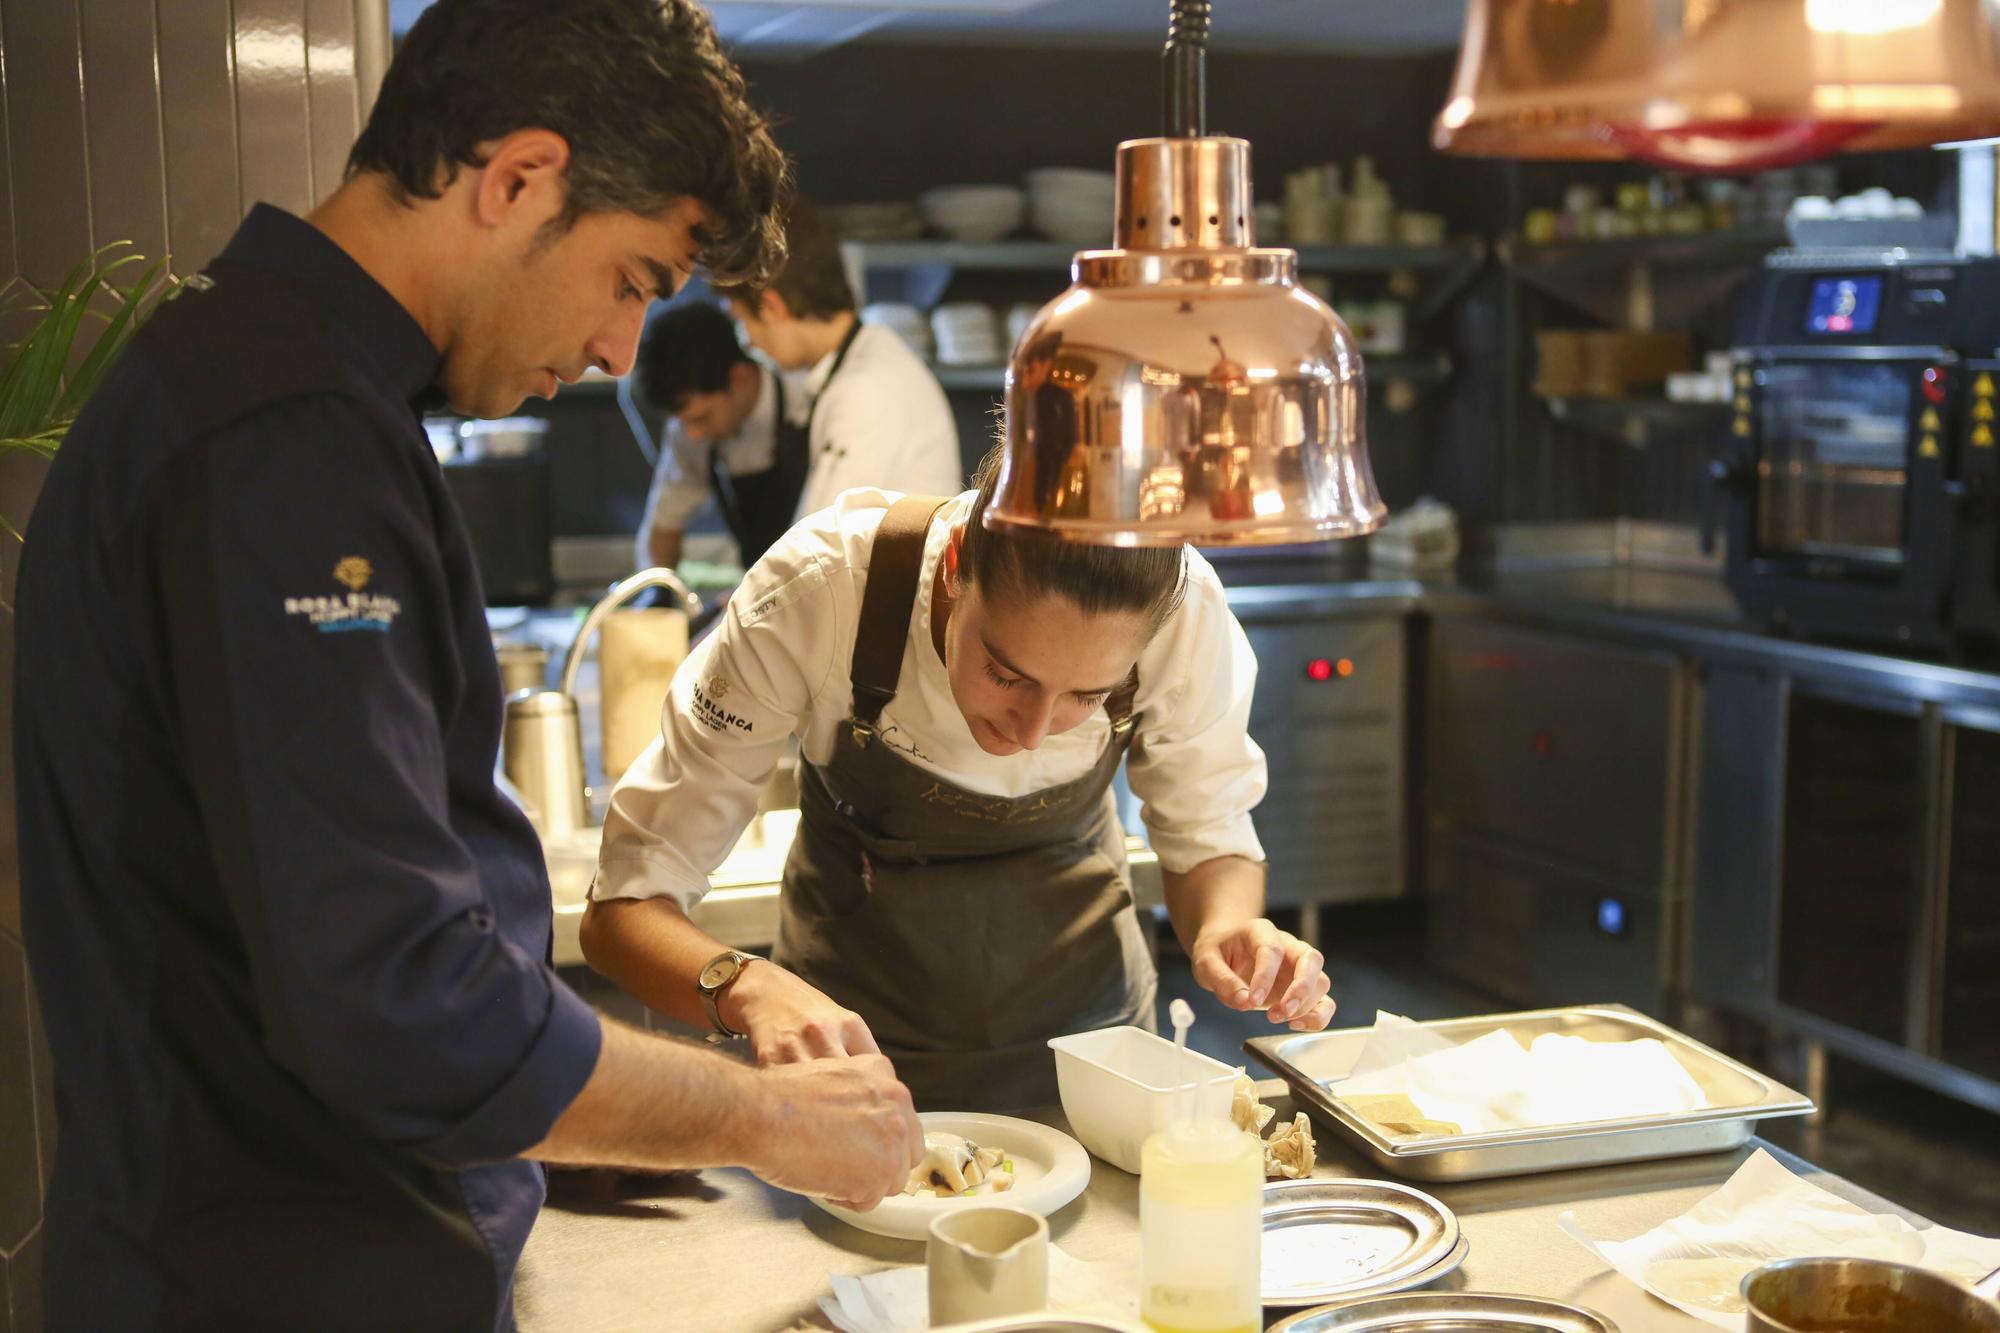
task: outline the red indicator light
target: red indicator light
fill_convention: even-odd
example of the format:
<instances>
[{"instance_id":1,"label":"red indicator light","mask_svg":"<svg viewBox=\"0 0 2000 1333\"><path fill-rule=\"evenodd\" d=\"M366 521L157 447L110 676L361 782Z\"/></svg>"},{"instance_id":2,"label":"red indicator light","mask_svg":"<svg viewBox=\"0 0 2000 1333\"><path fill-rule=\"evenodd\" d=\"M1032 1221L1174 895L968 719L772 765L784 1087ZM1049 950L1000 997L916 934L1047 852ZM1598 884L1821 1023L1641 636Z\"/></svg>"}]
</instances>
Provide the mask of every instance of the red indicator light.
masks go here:
<instances>
[{"instance_id":1,"label":"red indicator light","mask_svg":"<svg viewBox=\"0 0 2000 1333\"><path fill-rule=\"evenodd\" d=\"M1944 369L1933 366L1925 369L1922 376L1921 391L1925 399L1933 406L1942 405L1946 397L1946 381Z\"/></svg>"},{"instance_id":2,"label":"red indicator light","mask_svg":"<svg viewBox=\"0 0 2000 1333\"><path fill-rule=\"evenodd\" d=\"M1313 681L1323 682L1332 678L1335 672L1334 663L1327 659L1320 658L1309 661L1306 667L1306 676Z\"/></svg>"}]
</instances>

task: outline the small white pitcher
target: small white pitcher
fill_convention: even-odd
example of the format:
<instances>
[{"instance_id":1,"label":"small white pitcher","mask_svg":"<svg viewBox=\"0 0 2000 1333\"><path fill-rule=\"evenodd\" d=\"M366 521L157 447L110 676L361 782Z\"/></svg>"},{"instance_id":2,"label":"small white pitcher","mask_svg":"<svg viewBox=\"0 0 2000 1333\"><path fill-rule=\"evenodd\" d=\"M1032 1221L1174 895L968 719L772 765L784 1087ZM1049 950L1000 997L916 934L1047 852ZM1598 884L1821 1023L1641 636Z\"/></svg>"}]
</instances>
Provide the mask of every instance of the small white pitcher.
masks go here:
<instances>
[{"instance_id":1,"label":"small white pitcher","mask_svg":"<svg viewBox=\"0 0 2000 1333\"><path fill-rule=\"evenodd\" d=\"M979 1206L948 1212L931 1223L927 1248L929 1312L933 1326L1040 1311L1046 1306L1049 1233L1044 1217L1009 1207Z\"/></svg>"}]
</instances>

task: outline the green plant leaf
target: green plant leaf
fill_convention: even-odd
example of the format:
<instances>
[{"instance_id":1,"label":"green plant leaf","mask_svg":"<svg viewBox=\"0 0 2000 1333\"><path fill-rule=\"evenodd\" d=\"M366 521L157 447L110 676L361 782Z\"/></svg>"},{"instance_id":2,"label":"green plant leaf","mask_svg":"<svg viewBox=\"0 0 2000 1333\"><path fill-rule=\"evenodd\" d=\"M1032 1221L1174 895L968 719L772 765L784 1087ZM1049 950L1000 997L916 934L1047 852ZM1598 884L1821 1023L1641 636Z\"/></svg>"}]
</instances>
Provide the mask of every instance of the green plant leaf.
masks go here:
<instances>
[{"instance_id":1,"label":"green plant leaf","mask_svg":"<svg viewBox=\"0 0 2000 1333\"><path fill-rule=\"evenodd\" d=\"M124 240L101 247L72 269L53 291L44 291L18 277L0 288L0 318L13 319L39 314L32 327L11 348L0 374L0 450L25 450L50 455L131 336L160 301L179 287L164 258L149 262ZM96 340L71 373L77 339L86 323L97 325ZM107 294L115 304L111 310L96 308Z\"/></svg>"}]
</instances>

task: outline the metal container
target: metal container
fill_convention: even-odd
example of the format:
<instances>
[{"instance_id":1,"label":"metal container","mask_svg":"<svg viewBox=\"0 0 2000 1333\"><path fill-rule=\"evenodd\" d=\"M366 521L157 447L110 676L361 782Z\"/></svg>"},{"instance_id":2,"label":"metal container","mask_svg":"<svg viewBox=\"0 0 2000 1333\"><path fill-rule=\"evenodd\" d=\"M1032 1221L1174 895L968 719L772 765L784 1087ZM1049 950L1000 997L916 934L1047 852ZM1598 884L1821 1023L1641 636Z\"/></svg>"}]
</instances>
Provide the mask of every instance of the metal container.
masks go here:
<instances>
[{"instance_id":1,"label":"metal container","mask_svg":"<svg viewBox=\"0 0 2000 1333\"><path fill-rule=\"evenodd\" d=\"M503 694L509 696L524 690L538 690L544 687L549 656L548 650L538 645L508 642L496 643L496 655L500 670Z\"/></svg>"},{"instance_id":2,"label":"metal container","mask_svg":"<svg viewBox=\"0 0 2000 1333\"><path fill-rule=\"evenodd\" d=\"M1306 1307L1405 1290L1438 1279L1462 1262L1466 1250L1455 1214L1438 1200L1409 1186L1371 1180L1315 1178L1266 1184L1263 1203L1262 1298L1266 1307Z\"/></svg>"},{"instance_id":3,"label":"metal container","mask_svg":"<svg viewBox=\"0 0 2000 1333\"><path fill-rule=\"evenodd\" d=\"M524 689L508 697L503 737L504 768L507 777L526 800L544 838L570 834L588 825L588 798L578 710L574 697L559 691Z\"/></svg>"},{"instance_id":4,"label":"metal container","mask_svg":"<svg viewBox=\"0 0 2000 1333\"><path fill-rule=\"evenodd\" d=\"M1270 1333L1619 1333L1618 1326L1606 1317L1582 1307L1533 1297L1469 1292L1451 1292L1392 1296L1313 1309L1271 1326Z\"/></svg>"},{"instance_id":5,"label":"metal container","mask_svg":"<svg viewBox=\"0 0 2000 1333\"><path fill-rule=\"evenodd\" d=\"M1740 1284L1746 1307L1746 1333L2000 1333L2000 1308L1952 1278L1904 1264L1857 1258L1807 1257L1769 1263L1748 1274Z\"/></svg>"},{"instance_id":6,"label":"metal container","mask_svg":"<svg viewBox=\"0 0 2000 1333\"><path fill-rule=\"evenodd\" d=\"M1460 1045L1503 1028L1526 1042L1546 1032L1599 1041L1658 1039L1702 1089L1710 1105L1700 1110L1665 1115L1579 1122L1566 1125L1420 1138L1389 1133L1348 1106L1327 1084L1347 1076L1372 1033L1370 1029L1347 1029L1316 1034L1252 1038L1243 1048L1284 1078L1296 1100L1315 1112L1380 1168L1398 1176L1429 1181L1458 1181L1732 1150L1750 1141L1756 1120L1812 1112L1812 1100L1636 1011L1616 1004L1538 1010L1431 1022L1419 1025Z\"/></svg>"}]
</instances>

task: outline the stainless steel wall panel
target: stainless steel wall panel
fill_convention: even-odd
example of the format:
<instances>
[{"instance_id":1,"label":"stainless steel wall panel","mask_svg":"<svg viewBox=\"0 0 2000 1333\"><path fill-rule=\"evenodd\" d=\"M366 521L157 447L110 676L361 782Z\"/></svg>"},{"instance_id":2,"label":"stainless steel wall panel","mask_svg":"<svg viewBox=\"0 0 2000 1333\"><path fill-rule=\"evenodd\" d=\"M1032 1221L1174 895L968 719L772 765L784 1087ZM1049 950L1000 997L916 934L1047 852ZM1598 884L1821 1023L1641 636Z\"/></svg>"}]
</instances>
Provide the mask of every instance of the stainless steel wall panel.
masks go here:
<instances>
[{"instance_id":1,"label":"stainless steel wall panel","mask_svg":"<svg viewBox=\"0 0 2000 1333\"><path fill-rule=\"evenodd\" d=\"M316 205L340 185L348 152L359 130L359 90L355 44L357 0L306 0L305 32L308 85L308 123L310 142L311 193Z\"/></svg>"},{"instance_id":2,"label":"stainless steel wall panel","mask_svg":"<svg viewBox=\"0 0 2000 1333\"><path fill-rule=\"evenodd\" d=\"M245 212L255 202L269 202L301 215L314 204L310 151L305 0L233 0L233 43L241 204Z\"/></svg>"},{"instance_id":3,"label":"stainless steel wall panel","mask_svg":"<svg viewBox=\"0 0 2000 1333\"><path fill-rule=\"evenodd\" d=\"M240 221L244 208L239 181L237 108L233 85L234 59L229 0L172 0L171 21L162 24L158 33L160 82L169 226L168 240L178 272L192 273L219 252Z\"/></svg>"},{"instance_id":4,"label":"stainless steel wall panel","mask_svg":"<svg viewBox=\"0 0 2000 1333\"><path fill-rule=\"evenodd\" d=\"M1702 727L1687 935L1687 980L1691 995L1700 1000L1754 1014L1764 1012L1774 996L1776 919L1784 697L1782 682L1769 672L1711 665L1702 671Z\"/></svg>"},{"instance_id":5,"label":"stainless steel wall panel","mask_svg":"<svg viewBox=\"0 0 2000 1333\"><path fill-rule=\"evenodd\" d=\"M1270 789L1253 817L1268 859L1268 897L1273 904L1291 905L1391 899L1406 893L1405 701L1407 682L1405 619L1400 615L1253 624L1245 628L1260 666L1249 726L1252 737L1265 751L1270 772ZM1314 660L1349 663L1351 674L1312 680L1306 668Z\"/></svg>"},{"instance_id":6,"label":"stainless steel wall panel","mask_svg":"<svg viewBox=\"0 0 2000 1333\"><path fill-rule=\"evenodd\" d=\"M1682 742L1677 659L1670 654L1587 643L1574 638L1448 617L1437 622L1431 642L1429 782L1433 820L1451 828L1483 833L1620 880L1658 899L1667 893L1677 809L1675 747Z\"/></svg>"},{"instance_id":7,"label":"stainless steel wall panel","mask_svg":"<svg viewBox=\"0 0 2000 1333\"><path fill-rule=\"evenodd\" d=\"M161 137L161 110L154 7L151 0L80 0L85 123L89 144L89 184L91 227L96 246L126 239L150 260L166 253L168 236L165 170Z\"/></svg>"},{"instance_id":8,"label":"stainless steel wall panel","mask_svg":"<svg viewBox=\"0 0 2000 1333\"><path fill-rule=\"evenodd\" d=\"M72 267L90 250L88 164L81 71L78 0L7 0L4 36L9 51L8 114L15 199L16 253L19 270L38 283L51 283Z\"/></svg>"}]
</instances>

